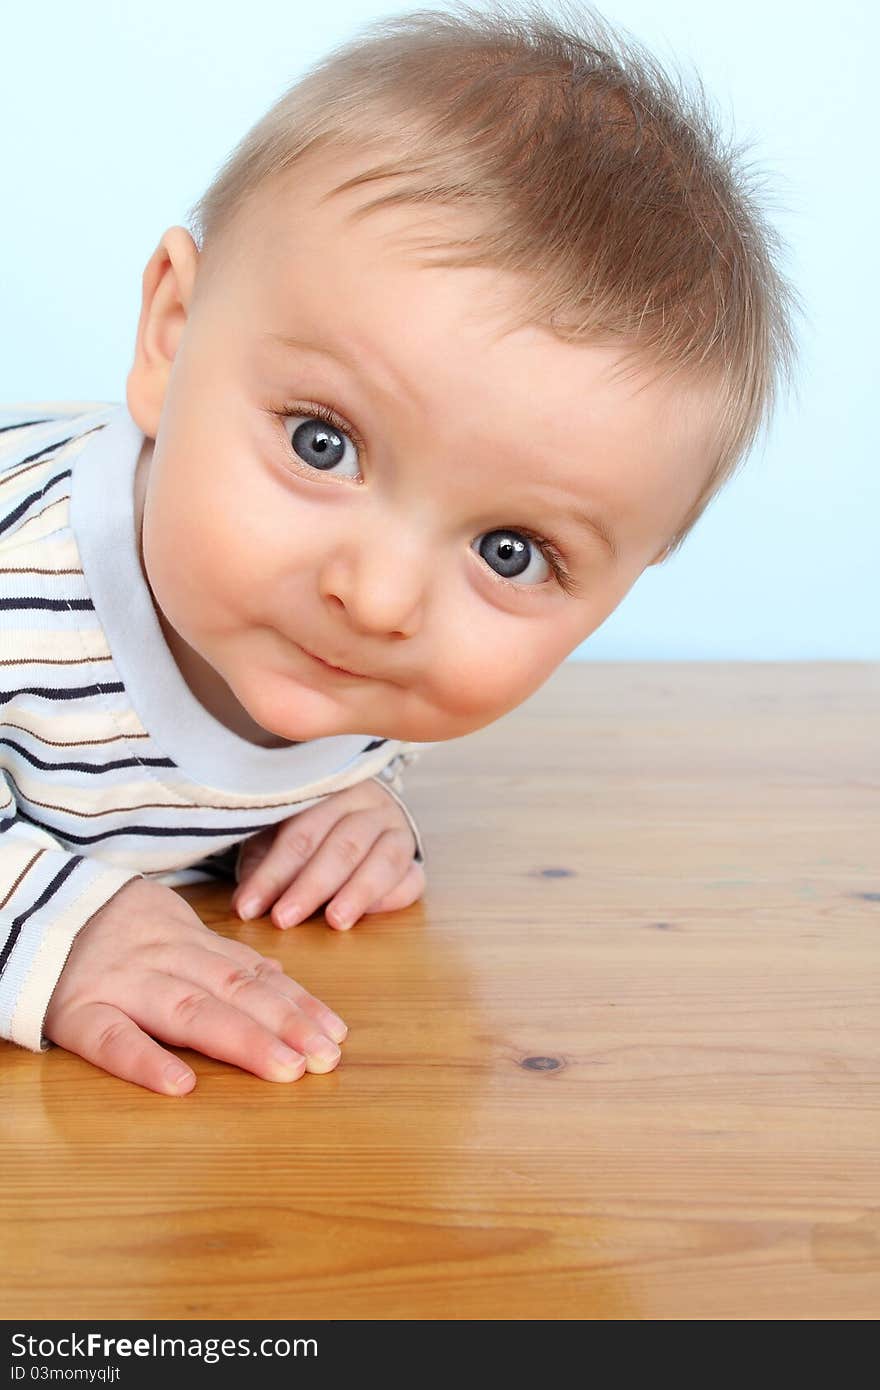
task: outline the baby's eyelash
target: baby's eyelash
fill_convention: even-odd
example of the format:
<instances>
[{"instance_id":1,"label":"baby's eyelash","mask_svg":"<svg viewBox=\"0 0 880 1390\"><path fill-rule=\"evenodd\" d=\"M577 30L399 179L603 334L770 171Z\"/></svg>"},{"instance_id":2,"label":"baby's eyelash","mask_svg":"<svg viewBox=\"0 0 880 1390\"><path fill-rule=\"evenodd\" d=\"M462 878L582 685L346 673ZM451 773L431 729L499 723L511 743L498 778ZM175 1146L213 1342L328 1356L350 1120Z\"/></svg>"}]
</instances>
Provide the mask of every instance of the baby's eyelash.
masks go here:
<instances>
[{"instance_id":1,"label":"baby's eyelash","mask_svg":"<svg viewBox=\"0 0 880 1390\"><path fill-rule=\"evenodd\" d=\"M522 526L517 526L509 528L520 534L524 535L539 547L544 553L554 572L557 581L564 592L570 596L574 596L577 592L574 582L557 547L553 542ZM521 591L524 586L512 585Z\"/></svg>"},{"instance_id":2,"label":"baby's eyelash","mask_svg":"<svg viewBox=\"0 0 880 1390\"><path fill-rule=\"evenodd\" d=\"M362 455L366 454L366 447L359 433L350 423L329 407L312 402L307 403L296 403L284 406L275 413L281 418L292 415L301 415L307 418L314 417L319 418L338 431L350 437Z\"/></svg>"},{"instance_id":3,"label":"baby's eyelash","mask_svg":"<svg viewBox=\"0 0 880 1390\"><path fill-rule=\"evenodd\" d=\"M285 405L273 412L281 419L293 415L319 418L333 428L349 436L362 456L366 453L366 448L358 431L347 421L331 408L314 402L298 402ZM574 596L578 592L575 584L555 543L522 526L509 528L525 536L541 549L550 564L560 588L569 596ZM501 576L495 577L520 592L528 591L528 586L517 585Z\"/></svg>"}]
</instances>

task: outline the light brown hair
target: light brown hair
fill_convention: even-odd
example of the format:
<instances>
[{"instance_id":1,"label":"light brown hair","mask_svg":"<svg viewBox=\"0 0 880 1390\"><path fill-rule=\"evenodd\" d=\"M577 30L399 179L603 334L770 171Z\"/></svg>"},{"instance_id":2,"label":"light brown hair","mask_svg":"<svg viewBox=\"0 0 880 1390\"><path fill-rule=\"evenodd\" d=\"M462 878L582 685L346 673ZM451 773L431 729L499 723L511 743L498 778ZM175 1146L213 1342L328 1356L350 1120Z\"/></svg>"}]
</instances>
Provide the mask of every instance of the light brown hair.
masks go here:
<instances>
[{"instance_id":1,"label":"light brown hair","mask_svg":"<svg viewBox=\"0 0 880 1390\"><path fill-rule=\"evenodd\" d=\"M675 552L714 496L734 473L771 418L782 384L792 385L796 352L791 319L801 300L778 266L783 243L758 204L756 175L743 162L744 147L724 140L699 76L670 75L645 47L587 6L494 5L483 9L458 2L445 11L427 9L380 19L312 66L243 137L188 215L190 230L202 250L219 243L254 190L322 146L382 151L382 157L336 189L382 181L382 190L355 215L394 204L443 205L476 214L474 235L434 243L432 265L493 267L523 276L530 287L520 322L543 325L567 341L615 341L634 364L716 387L715 452L704 487L669 543Z\"/></svg>"}]
</instances>

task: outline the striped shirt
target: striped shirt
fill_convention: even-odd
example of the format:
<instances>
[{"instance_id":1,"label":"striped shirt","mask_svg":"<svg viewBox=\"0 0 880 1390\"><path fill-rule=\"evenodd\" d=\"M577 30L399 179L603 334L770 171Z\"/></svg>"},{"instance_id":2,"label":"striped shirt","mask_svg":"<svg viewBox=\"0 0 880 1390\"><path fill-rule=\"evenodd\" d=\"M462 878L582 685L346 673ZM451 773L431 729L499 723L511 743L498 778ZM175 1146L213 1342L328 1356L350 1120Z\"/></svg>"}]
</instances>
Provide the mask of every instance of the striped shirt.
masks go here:
<instances>
[{"instance_id":1,"label":"striped shirt","mask_svg":"<svg viewBox=\"0 0 880 1390\"><path fill-rule=\"evenodd\" d=\"M416 837L416 861L425 860L421 836L401 797L400 770L429 746L357 734L331 736L270 749L242 739L210 714L189 690L165 641L140 564L135 531L134 473L144 437L123 403L42 402L0 407L0 1037L39 1052L52 1045L41 1033L46 1010L78 930L128 881L143 876L172 886L233 875L239 842L342 789L376 777L401 807Z\"/></svg>"}]
</instances>

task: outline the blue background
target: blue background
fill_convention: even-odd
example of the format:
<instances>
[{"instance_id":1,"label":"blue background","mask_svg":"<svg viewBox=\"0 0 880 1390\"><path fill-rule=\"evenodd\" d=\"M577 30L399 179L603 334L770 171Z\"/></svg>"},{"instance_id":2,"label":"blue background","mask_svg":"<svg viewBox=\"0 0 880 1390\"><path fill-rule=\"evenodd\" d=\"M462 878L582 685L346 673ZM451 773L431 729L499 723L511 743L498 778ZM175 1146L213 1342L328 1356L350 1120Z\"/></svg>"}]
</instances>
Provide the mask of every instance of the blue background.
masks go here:
<instances>
[{"instance_id":1,"label":"blue background","mask_svg":"<svg viewBox=\"0 0 880 1390\"><path fill-rule=\"evenodd\" d=\"M767 176L763 204L789 246L782 268L795 282L808 316L797 323L800 351L797 393L781 406L768 438L706 512L676 558L645 573L622 604L570 659L878 659L880 655L880 478L875 404L878 357L876 98L877 11L864 0L838 0L833 7L790 0L740 0L734 9L692 0L607 0L600 12L650 46L665 64L699 71L726 131L749 144L748 158ZM237 140L308 64L372 19L418 5L337 0L320 7L282 0L152 0L142 7L104 0L6 6L1 32L5 68L0 89L0 148L4 184L0 242L0 399L123 400L138 319L142 269L167 226L179 223Z\"/></svg>"}]
</instances>

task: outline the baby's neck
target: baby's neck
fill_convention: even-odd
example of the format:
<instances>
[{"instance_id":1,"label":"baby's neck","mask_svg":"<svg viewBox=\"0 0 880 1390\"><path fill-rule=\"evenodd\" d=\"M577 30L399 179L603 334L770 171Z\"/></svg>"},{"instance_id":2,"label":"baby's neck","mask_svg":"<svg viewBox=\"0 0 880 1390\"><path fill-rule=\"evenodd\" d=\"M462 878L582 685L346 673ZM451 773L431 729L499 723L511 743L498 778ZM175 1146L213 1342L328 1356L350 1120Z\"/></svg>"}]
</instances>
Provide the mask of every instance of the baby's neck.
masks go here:
<instances>
[{"instance_id":1,"label":"baby's neck","mask_svg":"<svg viewBox=\"0 0 880 1390\"><path fill-rule=\"evenodd\" d=\"M210 714L228 729L250 743L269 748L290 747L290 742L264 729L253 720L234 697L226 684L209 663L187 644L171 626L154 600L154 606L168 647L182 676L195 698Z\"/></svg>"}]
</instances>

